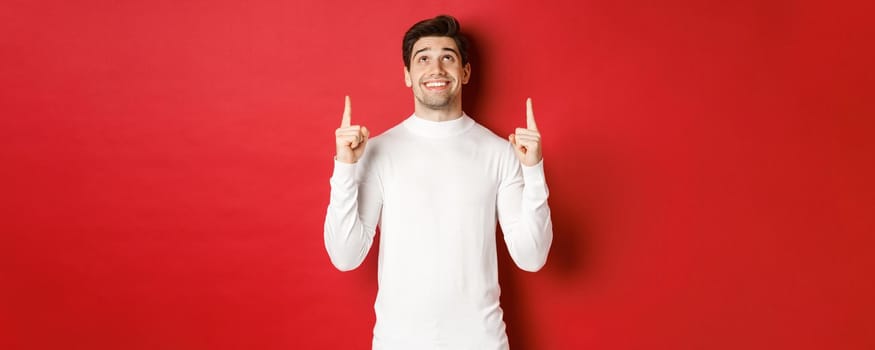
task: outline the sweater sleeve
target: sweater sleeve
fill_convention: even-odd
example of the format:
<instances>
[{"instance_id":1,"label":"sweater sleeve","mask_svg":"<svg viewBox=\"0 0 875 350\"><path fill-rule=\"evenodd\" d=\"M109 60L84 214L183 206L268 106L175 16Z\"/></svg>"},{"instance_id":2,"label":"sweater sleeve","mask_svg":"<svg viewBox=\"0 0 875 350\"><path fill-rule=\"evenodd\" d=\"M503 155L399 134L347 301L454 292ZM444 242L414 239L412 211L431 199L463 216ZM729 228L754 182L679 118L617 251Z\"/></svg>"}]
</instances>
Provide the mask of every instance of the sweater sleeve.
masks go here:
<instances>
[{"instance_id":1,"label":"sweater sleeve","mask_svg":"<svg viewBox=\"0 0 875 350\"><path fill-rule=\"evenodd\" d=\"M348 164L335 160L333 173L329 181L331 188L324 228L324 237L326 249L331 261L336 268L342 271L347 271L357 268L365 258L372 244L382 205L381 187L378 177L372 171L367 162L367 157L362 157L358 163Z\"/></svg>"},{"instance_id":2,"label":"sweater sleeve","mask_svg":"<svg viewBox=\"0 0 875 350\"><path fill-rule=\"evenodd\" d=\"M528 167L520 164L516 157L511 153L512 159L506 161L497 200L499 222L504 234L504 239L512 258L520 269L532 272L537 271L544 266L552 243L553 233L549 206L547 202L548 194L543 167L543 160L534 166Z\"/></svg>"}]
</instances>

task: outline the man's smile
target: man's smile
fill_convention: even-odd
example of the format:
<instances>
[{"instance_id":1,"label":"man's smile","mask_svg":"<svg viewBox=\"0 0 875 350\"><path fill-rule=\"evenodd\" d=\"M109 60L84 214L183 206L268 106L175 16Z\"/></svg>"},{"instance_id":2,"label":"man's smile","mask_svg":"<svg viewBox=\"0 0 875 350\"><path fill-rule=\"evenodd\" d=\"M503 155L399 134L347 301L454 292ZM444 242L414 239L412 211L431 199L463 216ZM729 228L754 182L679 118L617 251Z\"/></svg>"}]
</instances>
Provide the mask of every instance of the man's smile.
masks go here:
<instances>
[{"instance_id":1,"label":"man's smile","mask_svg":"<svg viewBox=\"0 0 875 350\"><path fill-rule=\"evenodd\" d=\"M438 91L447 89L450 83L450 81L446 80L431 80L427 81L422 84L427 90L434 91Z\"/></svg>"}]
</instances>

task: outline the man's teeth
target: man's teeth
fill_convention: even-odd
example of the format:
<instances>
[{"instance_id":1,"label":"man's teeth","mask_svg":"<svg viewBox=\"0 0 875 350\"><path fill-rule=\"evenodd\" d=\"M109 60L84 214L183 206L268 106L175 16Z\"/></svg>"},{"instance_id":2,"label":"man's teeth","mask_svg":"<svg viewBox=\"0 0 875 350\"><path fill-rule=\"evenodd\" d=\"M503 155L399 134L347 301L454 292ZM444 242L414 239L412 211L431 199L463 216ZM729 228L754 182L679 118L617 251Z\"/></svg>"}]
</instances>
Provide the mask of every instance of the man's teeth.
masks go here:
<instances>
[{"instance_id":1,"label":"man's teeth","mask_svg":"<svg viewBox=\"0 0 875 350\"><path fill-rule=\"evenodd\" d=\"M430 82L426 83L427 88L428 87L440 87L445 86L448 84L445 82Z\"/></svg>"}]
</instances>

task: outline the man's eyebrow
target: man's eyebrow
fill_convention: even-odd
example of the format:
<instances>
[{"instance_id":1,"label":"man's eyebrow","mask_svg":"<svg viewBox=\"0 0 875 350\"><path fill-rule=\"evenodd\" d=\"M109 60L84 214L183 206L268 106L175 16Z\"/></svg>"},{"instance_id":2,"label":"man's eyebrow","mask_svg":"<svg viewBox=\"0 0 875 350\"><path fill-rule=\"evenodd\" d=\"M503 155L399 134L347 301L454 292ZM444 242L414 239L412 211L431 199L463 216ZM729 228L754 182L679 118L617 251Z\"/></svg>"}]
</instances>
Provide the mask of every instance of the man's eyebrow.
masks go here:
<instances>
[{"instance_id":1,"label":"man's eyebrow","mask_svg":"<svg viewBox=\"0 0 875 350\"><path fill-rule=\"evenodd\" d=\"M431 49L431 47L425 47L421 49L416 51L413 55L414 57L420 53L424 51L427 51ZM458 56L459 55L457 51L455 49L448 47L444 47L443 49L442 47L442 51L450 51L454 53Z\"/></svg>"},{"instance_id":2,"label":"man's eyebrow","mask_svg":"<svg viewBox=\"0 0 875 350\"><path fill-rule=\"evenodd\" d=\"M458 54L458 53L455 49L447 47L445 47L441 50L446 51L450 51L456 54L457 56Z\"/></svg>"},{"instance_id":3,"label":"man's eyebrow","mask_svg":"<svg viewBox=\"0 0 875 350\"><path fill-rule=\"evenodd\" d=\"M429 47L425 47L421 49L416 51L417 52L414 52L413 56L415 56L421 52L426 51L432 49Z\"/></svg>"}]
</instances>

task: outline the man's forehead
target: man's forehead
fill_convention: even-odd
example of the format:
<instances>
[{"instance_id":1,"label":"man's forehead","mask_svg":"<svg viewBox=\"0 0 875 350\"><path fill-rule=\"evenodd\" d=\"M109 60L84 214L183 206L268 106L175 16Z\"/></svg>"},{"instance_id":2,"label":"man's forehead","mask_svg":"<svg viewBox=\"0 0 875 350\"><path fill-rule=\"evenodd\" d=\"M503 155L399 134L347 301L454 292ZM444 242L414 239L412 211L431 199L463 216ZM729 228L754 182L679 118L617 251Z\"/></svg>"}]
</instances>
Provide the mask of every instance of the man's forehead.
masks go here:
<instances>
[{"instance_id":1,"label":"man's forehead","mask_svg":"<svg viewBox=\"0 0 875 350\"><path fill-rule=\"evenodd\" d=\"M455 40L450 37L440 36L429 36L420 38L414 45L413 48L413 52L417 52L423 49L436 50L450 49L454 51L458 51L458 49Z\"/></svg>"}]
</instances>

